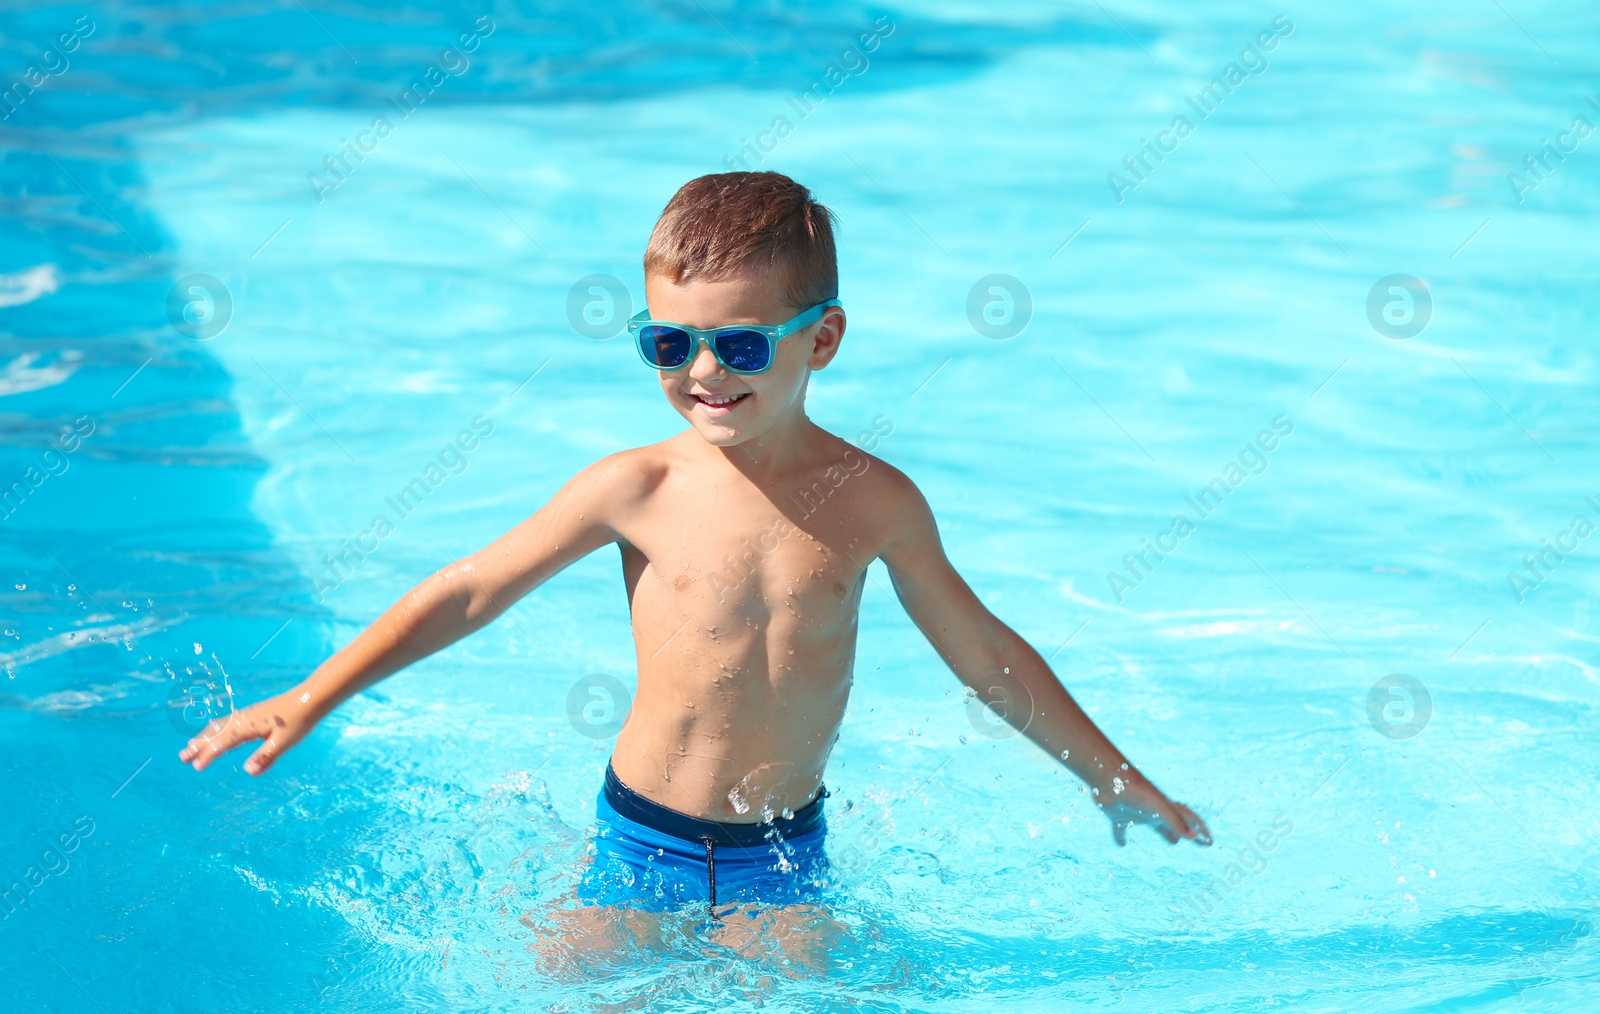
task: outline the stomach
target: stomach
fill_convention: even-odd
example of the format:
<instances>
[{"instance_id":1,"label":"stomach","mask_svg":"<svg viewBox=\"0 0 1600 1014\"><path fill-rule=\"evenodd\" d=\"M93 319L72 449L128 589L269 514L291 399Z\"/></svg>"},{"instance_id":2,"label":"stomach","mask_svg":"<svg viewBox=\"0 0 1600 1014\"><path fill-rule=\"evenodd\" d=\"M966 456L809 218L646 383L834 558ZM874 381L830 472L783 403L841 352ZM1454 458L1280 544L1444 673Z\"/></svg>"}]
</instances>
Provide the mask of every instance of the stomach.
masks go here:
<instances>
[{"instance_id":1,"label":"stomach","mask_svg":"<svg viewBox=\"0 0 1600 1014\"><path fill-rule=\"evenodd\" d=\"M815 794L846 708L852 682L854 624L835 634L823 650L789 647L796 643L775 620L773 629L755 629L738 638L710 639L697 623L640 666L637 695L612 757L622 780L655 802L711 819L753 823L765 807L773 812L801 807Z\"/></svg>"}]
</instances>

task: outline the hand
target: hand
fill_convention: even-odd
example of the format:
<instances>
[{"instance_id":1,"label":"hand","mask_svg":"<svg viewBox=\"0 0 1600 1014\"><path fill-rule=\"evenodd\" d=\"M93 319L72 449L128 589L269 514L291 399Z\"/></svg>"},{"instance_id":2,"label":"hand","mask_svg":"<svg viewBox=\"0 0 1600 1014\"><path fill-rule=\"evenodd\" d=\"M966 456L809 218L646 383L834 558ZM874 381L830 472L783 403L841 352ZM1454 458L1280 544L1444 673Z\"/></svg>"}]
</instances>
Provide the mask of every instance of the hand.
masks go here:
<instances>
[{"instance_id":1,"label":"hand","mask_svg":"<svg viewBox=\"0 0 1600 1014\"><path fill-rule=\"evenodd\" d=\"M1182 838L1190 838L1202 845L1212 845L1212 839L1203 821L1189 808L1170 800L1141 775L1132 772L1133 777L1124 779L1124 791L1115 794L1110 788L1101 789L1095 800L1111 822L1114 840L1118 846L1125 846L1127 828L1134 824L1145 824L1153 827L1171 843L1176 844Z\"/></svg>"},{"instance_id":2,"label":"hand","mask_svg":"<svg viewBox=\"0 0 1600 1014\"><path fill-rule=\"evenodd\" d=\"M301 740L315 726L317 719L308 706L299 701L300 692L296 690L263 701L223 718L212 721L200 734L191 739L179 755L180 761L191 764L196 771L202 771L219 756L243 742L260 739L266 740L245 763L244 770L254 776L264 773L282 754Z\"/></svg>"}]
</instances>

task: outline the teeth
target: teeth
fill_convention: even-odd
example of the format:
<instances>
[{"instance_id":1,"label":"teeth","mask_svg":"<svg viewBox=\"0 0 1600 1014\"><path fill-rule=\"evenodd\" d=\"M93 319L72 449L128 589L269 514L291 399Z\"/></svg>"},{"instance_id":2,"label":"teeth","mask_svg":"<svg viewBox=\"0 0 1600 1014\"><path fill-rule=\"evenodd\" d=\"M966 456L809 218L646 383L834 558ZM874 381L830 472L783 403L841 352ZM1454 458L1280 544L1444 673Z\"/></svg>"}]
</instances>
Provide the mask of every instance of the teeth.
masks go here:
<instances>
[{"instance_id":1,"label":"teeth","mask_svg":"<svg viewBox=\"0 0 1600 1014\"><path fill-rule=\"evenodd\" d=\"M743 398L744 394L737 395L711 396L696 395L702 402L711 405L719 406L729 404Z\"/></svg>"}]
</instances>

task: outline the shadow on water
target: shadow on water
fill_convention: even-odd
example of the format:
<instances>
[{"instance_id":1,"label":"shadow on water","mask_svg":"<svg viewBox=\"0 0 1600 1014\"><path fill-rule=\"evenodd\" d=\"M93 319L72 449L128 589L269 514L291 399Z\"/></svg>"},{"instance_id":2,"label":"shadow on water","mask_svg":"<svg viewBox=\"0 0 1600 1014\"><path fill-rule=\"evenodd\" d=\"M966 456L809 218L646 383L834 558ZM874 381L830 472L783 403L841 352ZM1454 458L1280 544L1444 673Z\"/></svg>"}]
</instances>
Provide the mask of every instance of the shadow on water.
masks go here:
<instances>
[{"instance_id":1,"label":"shadow on water","mask_svg":"<svg viewBox=\"0 0 1600 1014\"><path fill-rule=\"evenodd\" d=\"M0 144L0 481L10 493L0 531L5 570L0 715L6 829L0 855L0 979L20 986L21 1008L188 1009L291 1008L334 996L343 1004L438 1003L436 958L415 959L430 922L482 877L439 878L450 861L384 838L394 814L371 803L407 791L432 801L410 816L462 825L460 794L369 768L360 789L331 792L276 776L252 781L225 764L197 778L171 756L231 692L250 701L289 686L333 647L326 614L250 505L267 465L244 438L229 376L205 345L174 330L168 309L180 255L166 228L141 204L142 172L129 153L138 134L173 122L292 106L374 107L440 63L452 69L444 48L489 18L494 44L474 56L482 70L436 93L439 103L586 103L729 86L806 89L882 12L848 3L795 12L773 5L741 12L734 34L699 4L595 9L575 2L520 14L506 5L269 5L200 3L30 7L3 12L7 114ZM1112 26L1066 18L1006 29L893 16L900 38L869 59L919 67L918 84L970 74L1030 43L1133 44ZM368 906L407 913L411 936L353 916ZM576 834L550 817L548 842L570 863ZM306 860L328 872L305 891L280 891L277 882L304 883ZM850 59L864 91L891 86ZM84 37L47 58L45 48L77 30ZM301 749L327 756L326 734Z\"/></svg>"}]
</instances>

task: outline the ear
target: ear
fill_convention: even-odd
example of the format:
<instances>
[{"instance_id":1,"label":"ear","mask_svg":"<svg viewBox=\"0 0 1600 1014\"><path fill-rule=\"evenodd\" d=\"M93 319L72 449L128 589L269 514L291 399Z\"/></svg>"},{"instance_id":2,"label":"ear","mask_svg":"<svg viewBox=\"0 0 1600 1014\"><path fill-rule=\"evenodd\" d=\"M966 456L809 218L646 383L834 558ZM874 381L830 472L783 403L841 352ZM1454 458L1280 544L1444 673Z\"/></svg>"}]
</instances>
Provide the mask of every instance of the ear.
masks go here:
<instances>
[{"instance_id":1,"label":"ear","mask_svg":"<svg viewBox=\"0 0 1600 1014\"><path fill-rule=\"evenodd\" d=\"M837 354L846 329L846 317L841 307L830 307L825 313L816 330L812 339L812 350L807 364L811 370L819 370L825 368Z\"/></svg>"}]
</instances>

